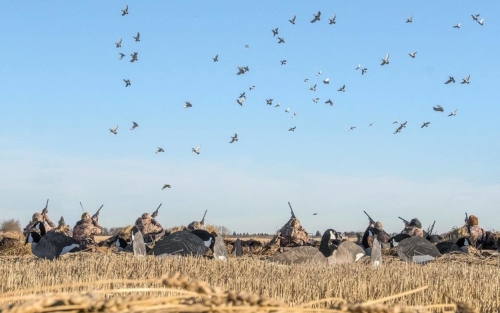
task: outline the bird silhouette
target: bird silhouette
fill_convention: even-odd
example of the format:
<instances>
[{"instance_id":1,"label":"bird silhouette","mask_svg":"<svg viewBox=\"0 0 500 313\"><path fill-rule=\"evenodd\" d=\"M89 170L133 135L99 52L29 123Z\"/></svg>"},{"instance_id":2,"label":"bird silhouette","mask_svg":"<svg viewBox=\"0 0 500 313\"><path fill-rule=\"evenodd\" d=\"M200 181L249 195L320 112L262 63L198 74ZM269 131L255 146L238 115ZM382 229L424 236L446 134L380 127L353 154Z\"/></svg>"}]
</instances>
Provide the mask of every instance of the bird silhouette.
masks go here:
<instances>
[{"instance_id":1,"label":"bird silhouette","mask_svg":"<svg viewBox=\"0 0 500 313\"><path fill-rule=\"evenodd\" d=\"M238 137L236 133L235 132L234 136L231 136L231 141L228 143L234 143L232 142L238 141Z\"/></svg>"},{"instance_id":2,"label":"bird silhouette","mask_svg":"<svg viewBox=\"0 0 500 313\"><path fill-rule=\"evenodd\" d=\"M336 14L333 14L332 18L329 19L329 25L336 24Z\"/></svg>"},{"instance_id":3,"label":"bird silhouette","mask_svg":"<svg viewBox=\"0 0 500 313\"><path fill-rule=\"evenodd\" d=\"M449 78L445 83L445 84L454 83L455 83L455 80L453 76L449 76Z\"/></svg>"},{"instance_id":4,"label":"bird silhouette","mask_svg":"<svg viewBox=\"0 0 500 313\"><path fill-rule=\"evenodd\" d=\"M461 85L462 84L469 84L470 78L470 73L466 78L462 79Z\"/></svg>"},{"instance_id":5,"label":"bird silhouette","mask_svg":"<svg viewBox=\"0 0 500 313\"><path fill-rule=\"evenodd\" d=\"M213 59L214 62L218 62L218 53Z\"/></svg>"},{"instance_id":6,"label":"bird silhouette","mask_svg":"<svg viewBox=\"0 0 500 313\"><path fill-rule=\"evenodd\" d=\"M116 48L121 48L122 42L122 38L120 38L116 43L115 41Z\"/></svg>"},{"instance_id":7,"label":"bird silhouette","mask_svg":"<svg viewBox=\"0 0 500 313\"><path fill-rule=\"evenodd\" d=\"M413 15L411 15L408 19L407 17L406 23L412 23Z\"/></svg>"},{"instance_id":8,"label":"bird silhouette","mask_svg":"<svg viewBox=\"0 0 500 313\"><path fill-rule=\"evenodd\" d=\"M122 16L128 15L129 14L128 11L128 5L126 5L124 9L120 11L122 11Z\"/></svg>"},{"instance_id":9,"label":"bird silhouette","mask_svg":"<svg viewBox=\"0 0 500 313\"><path fill-rule=\"evenodd\" d=\"M166 189L167 188L171 188L171 185L169 184L164 184L164 187L163 185L162 190Z\"/></svg>"},{"instance_id":10,"label":"bird silhouette","mask_svg":"<svg viewBox=\"0 0 500 313\"><path fill-rule=\"evenodd\" d=\"M118 125L116 125L115 128L111 129L108 130L115 135L117 134Z\"/></svg>"},{"instance_id":11,"label":"bird silhouette","mask_svg":"<svg viewBox=\"0 0 500 313\"><path fill-rule=\"evenodd\" d=\"M423 122L422 126L421 127L421 128L428 127L428 124L429 126L430 122Z\"/></svg>"},{"instance_id":12,"label":"bird silhouette","mask_svg":"<svg viewBox=\"0 0 500 313\"><path fill-rule=\"evenodd\" d=\"M134 38L136 42L140 42L140 34L141 33L137 32L137 35L132 38Z\"/></svg>"},{"instance_id":13,"label":"bird silhouette","mask_svg":"<svg viewBox=\"0 0 500 313\"><path fill-rule=\"evenodd\" d=\"M192 151L198 155L200 154L201 145L200 145L196 148L192 148Z\"/></svg>"},{"instance_id":14,"label":"bird silhouette","mask_svg":"<svg viewBox=\"0 0 500 313\"><path fill-rule=\"evenodd\" d=\"M433 110L439 112L444 112L444 110L442 106L438 105L434 107L433 106Z\"/></svg>"},{"instance_id":15,"label":"bird silhouette","mask_svg":"<svg viewBox=\"0 0 500 313\"><path fill-rule=\"evenodd\" d=\"M315 23L315 22L320 20L321 14L321 13L319 10L317 14L312 14L314 15L314 19L310 21L312 22L310 23Z\"/></svg>"},{"instance_id":16,"label":"bird silhouette","mask_svg":"<svg viewBox=\"0 0 500 313\"><path fill-rule=\"evenodd\" d=\"M387 54L385 58L386 59L382 59L382 63L381 64L382 66L388 64L389 64L389 54Z\"/></svg>"},{"instance_id":17,"label":"bird silhouette","mask_svg":"<svg viewBox=\"0 0 500 313\"><path fill-rule=\"evenodd\" d=\"M294 25L295 25L296 15L294 15L292 19L289 20L290 23Z\"/></svg>"},{"instance_id":18,"label":"bird silhouette","mask_svg":"<svg viewBox=\"0 0 500 313\"><path fill-rule=\"evenodd\" d=\"M164 149L160 147L158 147L158 150L154 153L160 153L164 152Z\"/></svg>"},{"instance_id":19,"label":"bird silhouette","mask_svg":"<svg viewBox=\"0 0 500 313\"><path fill-rule=\"evenodd\" d=\"M273 35L273 37L277 35L278 33L278 28L274 28L276 29L272 29Z\"/></svg>"},{"instance_id":20,"label":"bird silhouette","mask_svg":"<svg viewBox=\"0 0 500 313\"><path fill-rule=\"evenodd\" d=\"M123 80L125 83L126 84L125 87L131 86L131 81L128 79L123 79Z\"/></svg>"},{"instance_id":21,"label":"bird silhouette","mask_svg":"<svg viewBox=\"0 0 500 313\"><path fill-rule=\"evenodd\" d=\"M130 130L133 130L139 126L136 122L133 121L133 124Z\"/></svg>"},{"instance_id":22,"label":"bird silhouette","mask_svg":"<svg viewBox=\"0 0 500 313\"><path fill-rule=\"evenodd\" d=\"M192 106L192 105L189 101L185 101L185 105L182 107L187 108L191 108Z\"/></svg>"}]
</instances>

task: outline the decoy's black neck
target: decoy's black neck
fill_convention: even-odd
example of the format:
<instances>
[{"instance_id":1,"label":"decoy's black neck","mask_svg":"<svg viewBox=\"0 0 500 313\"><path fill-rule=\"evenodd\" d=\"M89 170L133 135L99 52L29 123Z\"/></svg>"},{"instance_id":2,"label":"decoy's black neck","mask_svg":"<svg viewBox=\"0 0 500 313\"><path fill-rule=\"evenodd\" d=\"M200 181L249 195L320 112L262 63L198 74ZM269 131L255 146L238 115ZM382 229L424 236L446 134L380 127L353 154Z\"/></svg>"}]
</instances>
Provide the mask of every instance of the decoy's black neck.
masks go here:
<instances>
[{"instance_id":1,"label":"decoy's black neck","mask_svg":"<svg viewBox=\"0 0 500 313\"><path fill-rule=\"evenodd\" d=\"M332 238L331 237L331 233L335 234L337 232L333 231L335 230L329 229L324 232L324 233L321 240L319 250L325 257L329 257L331 255L331 251L329 247L329 243Z\"/></svg>"}]
</instances>

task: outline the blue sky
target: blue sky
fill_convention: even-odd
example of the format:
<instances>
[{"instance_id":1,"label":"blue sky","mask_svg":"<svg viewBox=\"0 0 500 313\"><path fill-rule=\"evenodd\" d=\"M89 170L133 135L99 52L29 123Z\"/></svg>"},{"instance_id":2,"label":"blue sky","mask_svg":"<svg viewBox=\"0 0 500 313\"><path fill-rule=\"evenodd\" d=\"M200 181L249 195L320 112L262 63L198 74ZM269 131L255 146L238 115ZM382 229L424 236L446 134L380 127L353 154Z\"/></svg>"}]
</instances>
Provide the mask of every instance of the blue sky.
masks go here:
<instances>
[{"instance_id":1,"label":"blue sky","mask_svg":"<svg viewBox=\"0 0 500 313\"><path fill-rule=\"evenodd\" d=\"M199 219L207 208L207 221L240 232L273 232L289 218L288 200L309 232L331 228L342 231L365 229L367 221L362 211L367 211L391 232L403 229L398 216L419 218L425 227L437 219L436 229L441 232L463 223L464 212L477 215L484 229L499 228L495 223L500 197L499 137L496 53L500 50L498 39L500 5L496 2L458 2L369 1L222 1L74 2L64 1L24 2L3 2L0 17L3 30L0 73L0 208L3 218L18 218L23 224L50 199L50 214L55 221L63 214L67 222L74 225L81 213L79 201L91 212L104 203L100 221L104 227L129 225L143 212L151 211L163 202L158 220L167 228ZM396 120L409 122L400 134L394 134ZM236 76L237 66L249 66L250 72ZM247 92L243 107L235 103L241 92ZM319 9L322 13L320 22L309 23ZM379 65L386 54L390 54L390 65ZM354 69L360 64L369 69L365 75ZM479 14L485 25L473 21L471 14ZM443 105L445 113L434 112L432 106ZM129 62L132 52L138 52L138 62ZM240 141L229 144L232 134L237 133ZM337 17L335 26L327 23L334 13ZM184 101L191 101L193 108L183 109ZM443 84L452 75L458 83ZM190 150L201 144L200 156ZM459 84L470 73L470 84ZM119 124L117 136L108 130ZM126 88L123 79L131 79L132 86ZM279 34L274 38L271 29L279 27ZM115 42L122 38L122 48L116 49ZM127 3L129 15L120 16ZM141 32L140 43L131 38ZM285 38L285 44L278 44L277 36ZM295 26L287 21L297 15ZM333 107L324 103L329 98L334 101ZM430 122L429 128L421 128L422 122ZM161 191L165 182L173 188ZM140 125L131 132L132 121ZM414 60L407 53L418 51ZM413 14L413 23L404 22ZM457 116L447 117L456 108ZM119 61L119 51L127 56ZM345 84L346 92L336 90ZM271 97L274 106L265 105ZM219 63L211 60L218 53ZM154 153L161 146L166 152ZM460 30L452 27L462 22ZM309 90L316 83L318 91Z\"/></svg>"}]
</instances>

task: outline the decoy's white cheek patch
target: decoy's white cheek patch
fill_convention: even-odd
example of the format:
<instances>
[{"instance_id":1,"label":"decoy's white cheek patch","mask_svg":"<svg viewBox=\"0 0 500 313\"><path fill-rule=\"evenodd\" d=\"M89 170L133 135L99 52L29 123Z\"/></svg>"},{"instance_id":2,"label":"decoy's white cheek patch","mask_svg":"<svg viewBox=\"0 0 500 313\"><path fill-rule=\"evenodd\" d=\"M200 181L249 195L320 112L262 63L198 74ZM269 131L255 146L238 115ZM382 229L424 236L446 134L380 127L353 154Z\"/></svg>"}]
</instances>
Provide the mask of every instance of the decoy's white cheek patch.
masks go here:
<instances>
[{"instance_id":1,"label":"decoy's white cheek patch","mask_svg":"<svg viewBox=\"0 0 500 313\"><path fill-rule=\"evenodd\" d=\"M359 253L357 254L356 255L355 262L356 262L360 259L366 254L362 253Z\"/></svg>"}]
</instances>

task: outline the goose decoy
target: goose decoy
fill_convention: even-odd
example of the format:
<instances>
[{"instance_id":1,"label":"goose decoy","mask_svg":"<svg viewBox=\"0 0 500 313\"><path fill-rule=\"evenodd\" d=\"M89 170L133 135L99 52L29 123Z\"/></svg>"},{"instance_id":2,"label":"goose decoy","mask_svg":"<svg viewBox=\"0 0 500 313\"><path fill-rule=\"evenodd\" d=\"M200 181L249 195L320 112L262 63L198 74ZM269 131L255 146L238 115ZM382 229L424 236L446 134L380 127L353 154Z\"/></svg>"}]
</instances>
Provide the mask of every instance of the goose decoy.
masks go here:
<instances>
[{"instance_id":1,"label":"goose decoy","mask_svg":"<svg viewBox=\"0 0 500 313\"><path fill-rule=\"evenodd\" d=\"M370 256L372 265L375 267L381 266L382 264L382 254L381 245L377 238L376 237L373 241L371 249L371 254Z\"/></svg>"},{"instance_id":2,"label":"goose decoy","mask_svg":"<svg viewBox=\"0 0 500 313\"><path fill-rule=\"evenodd\" d=\"M115 41L116 48L121 48L122 40L122 38L120 38L116 43Z\"/></svg>"},{"instance_id":3,"label":"goose decoy","mask_svg":"<svg viewBox=\"0 0 500 313\"><path fill-rule=\"evenodd\" d=\"M123 10L121 10L122 12L122 16L128 15L128 6L127 4Z\"/></svg>"},{"instance_id":4,"label":"goose decoy","mask_svg":"<svg viewBox=\"0 0 500 313\"><path fill-rule=\"evenodd\" d=\"M164 149L160 147L158 147L158 150L154 153L160 153L164 152Z\"/></svg>"},{"instance_id":5,"label":"goose decoy","mask_svg":"<svg viewBox=\"0 0 500 313\"><path fill-rule=\"evenodd\" d=\"M197 229L190 232L198 237L204 241L206 247L211 250L215 259L224 260L228 259L227 249L223 239L214 232L209 232L205 230L201 229Z\"/></svg>"},{"instance_id":6,"label":"goose decoy","mask_svg":"<svg viewBox=\"0 0 500 313\"><path fill-rule=\"evenodd\" d=\"M387 54L385 58L386 59L382 59L382 63L381 64L382 66L388 64L389 64L389 54Z\"/></svg>"},{"instance_id":7,"label":"goose decoy","mask_svg":"<svg viewBox=\"0 0 500 313\"><path fill-rule=\"evenodd\" d=\"M406 23L412 23L413 15L411 15L408 19L407 17Z\"/></svg>"},{"instance_id":8,"label":"goose decoy","mask_svg":"<svg viewBox=\"0 0 500 313\"><path fill-rule=\"evenodd\" d=\"M148 254L158 256L165 256L174 255L189 256L187 255L201 256L205 255L207 247L205 242L198 236L194 234L189 231L180 231L171 234L162 238L163 239L158 240L148 253Z\"/></svg>"},{"instance_id":9,"label":"goose decoy","mask_svg":"<svg viewBox=\"0 0 500 313\"><path fill-rule=\"evenodd\" d=\"M455 83L455 80L453 76L449 76L449 79L443 84Z\"/></svg>"},{"instance_id":10,"label":"goose decoy","mask_svg":"<svg viewBox=\"0 0 500 313\"><path fill-rule=\"evenodd\" d=\"M433 106L433 110L439 112L444 112L444 110L442 106L438 105L434 107Z\"/></svg>"},{"instance_id":11,"label":"goose decoy","mask_svg":"<svg viewBox=\"0 0 500 313\"><path fill-rule=\"evenodd\" d=\"M115 128L111 129L109 129L111 133L113 133L115 136L117 133L118 125L116 125Z\"/></svg>"},{"instance_id":12,"label":"goose decoy","mask_svg":"<svg viewBox=\"0 0 500 313\"><path fill-rule=\"evenodd\" d=\"M449 112L451 113L447 116L456 116L457 109L453 110L455 111Z\"/></svg>"},{"instance_id":13,"label":"goose decoy","mask_svg":"<svg viewBox=\"0 0 500 313\"><path fill-rule=\"evenodd\" d=\"M292 19L289 20L290 23L294 25L295 25L296 16L295 14L292 18Z\"/></svg>"},{"instance_id":14,"label":"goose decoy","mask_svg":"<svg viewBox=\"0 0 500 313\"><path fill-rule=\"evenodd\" d=\"M167 188L171 188L171 185L169 184L164 184L164 187L163 185L162 190L166 189Z\"/></svg>"},{"instance_id":15,"label":"goose decoy","mask_svg":"<svg viewBox=\"0 0 500 313\"><path fill-rule=\"evenodd\" d=\"M192 105L189 101L185 101L185 105L182 107L187 108L191 108L192 106Z\"/></svg>"},{"instance_id":16,"label":"goose decoy","mask_svg":"<svg viewBox=\"0 0 500 313\"><path fill-rule=\"evenodd\" d=\"M131 81L128 79L123 79L123 80L125 83L126 84L125 87L131 86Z\"/></svg>"},{"instance_id":17,"label":"goose decoy","mask_svg":"<svg viewBox=\"0 0 500 313\"><path fill-rule=\"evenodd\" d=\"M421 127L421 128L428 127L428 124L429 126L430 122L423 122L422 126Z\"/></svg>"},{"instance_id":18,"label":"goose decoy","mask_svg":"<svg viewBox=\"0 0 500 313\"><path fill-rule=\"evenodd\" d=\"M218 53L213 59L214 62L218 62Z\"/></svg>"},{"instance_id":19,"label":"goose decoy","mask_svg":"<svg viewBox=\"0 0 500 313\"><path fill-rule=\"evenodd\" d=\"M29 233L26 238L25 244L31 243L31 250L34 255L40 258L52 260L66 253L79 251L80 242L73 238L59 232L52 231L46 232L45 225L41 222L37 222L34 226L34 228L39 229L40 233L34 232Z\"/></svg>"},{"instance_id":20,"label":"goose decoy","mask_svg":"<svg viewBox=\"0 0 500 313\"><path fill-rule=\"evenodd\" d=\"M332 254L328 259L328 265L338 264L355 263L361 259L366 254L362 247L350 241L343 241L338 247Z\"/></svg>"},{"instance_id":21,"label":"goose decoy","mask_svg":"<svg viewBox=\"0 0 500 313\"><path fill-rule=\"evenodd\" d=\"M232 143L239 140L238 139L236 132L233 137L232 135L231 137L231 141L228 143Z\"/></svg>"},{"instance_id":22,"label":"goose decoy","mask_svg":"<svg viewBox=\"0 0 500 313\"><path fill-rule=\"evenodd\" d=\"M192 151L198 155L200 154L201 145L200 145L196 148L192 148Z\"/></svg>"},{"instance_id":23,"label":"goose decoy","mask_svg":"<svg viewBox=\"0 0 500 313\"><path fill-rule=\"evenodd\" d=\"M469 84L470 77L470 73L466 78L462 79L461 85L462 84Z\"/></svg>"},{"instance_id":24,"label":"goose decoy","mask_svg":"<svg viewBox=\"0 0 500 313\"><path fill-rule=\"evenodd\" d=\"M233 244L233 248L232 248L231 252L235 257L239 257L243 256L243 248L241 239L238 238Z\"/></svg>"},{"instance_id":25,"label":"goose decoy","mask_svg":"<svg viewBox=\"0 0 500 313\"><path fill-rule=\"evenodd\" d=\"M397 234L389 239L390 246L391 248L396 247L397 247L402 240L412 237L410 235L406 234Z\"/></svg>"},{"instance_id":26,"label":"goose decoy","mask_svg":"<svg viewBox=\"0 0 500 313\"><path fill-rule=\"evenodd\" d=\"M136 122L133 121L133 124L130 130L133 130L139 126Z\"/></svg>"},{"instance_id":27,"label":"goose decoy","mask_svg":"<svg viewBox=\"0 0 500 313\"><path fill-rule=\"evenodd\" d=\"M133 227L131 233L131 239L133 254L136 256L146 256L147 250L142 233L135 227Z\"/></svg>"},{"instance_id":28,"label":"goose decoy","mask_svg":"<svg viewBox=\"0 0 500 313\"><path fill-rule=\"evenodd\" d=\"M138 31L136 36L133 36L133 38L134 38L136 42L140 42L140 34Z\"/></svg>"},{"instance_id":29,"label":"goose decoy","mask_svg":"<svg viewBox=\"0 0 500 313\"><path fill-rule=\"evenodd\" d=\"M272 29L273 35L273 37L277 35L278 33L278 28L274 28L276 29Z\"/></svg>"},{"instance_id":30,"label":"goose decoy","mask_svg":"<svg viewBox=\"0 0 500 313\"><path fill-rule=\"evenodd\" d=\"M329 25L336 24L336 14L333 14L332 18L329 19Z\"/></svg>"},{"instance_id":31,"label":"goose decoy","mask_svg":"<svg viewBox=\"0 0 500 313\"><path fill-rule=\"evenodd\" d=\"M407 263L411 263L424 264L437 258L441 256L441 254L434 244L430 243L427 239L419 237L414 236L407 238L400 241L397 247L397 252L400 258Z\"/></svg>"},{"instance_id":32,"label":"goose decoy","mask_svg":"<svg viewBox=\"0 0 500 313\"><path fill-rule=\"evenodd\" d=\"M315 22L320 20L321 14L321 13L319 10L317 14L312 14L314 15L314 19L310 21L312 22L310 23L315 23Z\"/></svg>"}]
</instances>

